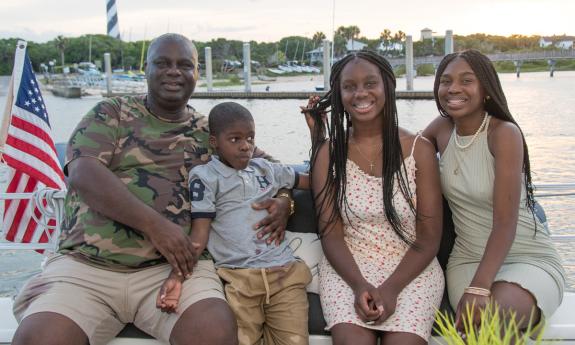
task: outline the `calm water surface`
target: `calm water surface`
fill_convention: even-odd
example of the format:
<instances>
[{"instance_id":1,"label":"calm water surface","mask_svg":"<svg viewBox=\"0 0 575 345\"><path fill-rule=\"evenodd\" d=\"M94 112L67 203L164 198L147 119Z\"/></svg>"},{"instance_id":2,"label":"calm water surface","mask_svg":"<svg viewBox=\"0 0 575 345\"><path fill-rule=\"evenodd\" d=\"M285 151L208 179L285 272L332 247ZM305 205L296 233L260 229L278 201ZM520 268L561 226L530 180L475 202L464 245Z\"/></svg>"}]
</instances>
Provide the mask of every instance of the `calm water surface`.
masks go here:
<instances>
[{"instance_id":1,"label":"calm water surface","mask_svg":"<svg viewBox=\"0 0 575 345\"><path fill-rule=\"evenodd\" d=\"M556 72L553 79L546 73L523 73L519 79L513 74L500 75L511 111L525 134L529 149L534 183L575 183L575 96L575 72ZM256 124L256 139L258 146L287 163L300 163L309 157L309 137L305 122L297 109L306 102L300 100L237 100L253 113ZM75 100L58 98L44 92L44 96L49 113L56 142L67 141L69 135L82 116L101 98L93 96ZM14 295L26 279L38 271L42 256L28 252L0 251L0 296ZM575 234L575 197L558 197L550 199L539 199L546 210L552 231L556 234ZM400 100L397 102L400 125L413 131L421 130L438 114L433 100ZM556 243L568 273L569 290L575 291L575 243ZM276 82L269 85L271 91L288 90L312 90L315 85L324 84L320 75L287 82ZM199 111L205 114L216 104L225 100L191 100L191 104ZM421 77L414 81L415 90L431 90L433 77ZM7 79L0 77L0 107L5 106ZM405 79L398 79L398 90L405 90ZM252 86L253 91L264 90L266 84ZM0 183L5 179L0 171Z\"/></svg>"}]
</instances>

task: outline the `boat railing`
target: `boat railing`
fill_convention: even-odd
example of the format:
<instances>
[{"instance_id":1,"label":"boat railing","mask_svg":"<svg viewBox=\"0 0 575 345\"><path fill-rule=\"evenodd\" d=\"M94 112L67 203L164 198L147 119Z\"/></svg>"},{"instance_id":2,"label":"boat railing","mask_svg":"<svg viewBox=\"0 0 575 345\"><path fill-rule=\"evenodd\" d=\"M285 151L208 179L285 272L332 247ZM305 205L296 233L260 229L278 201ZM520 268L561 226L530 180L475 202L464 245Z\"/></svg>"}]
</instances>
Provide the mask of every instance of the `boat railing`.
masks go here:
<instances>
[{"instance_id":1,"label":"boat railing","mask_svg":"<svg viewBox=\"0 0 575 345\"><path fill-rule=\"evenodd\" d=\"M536 184L534 189L535 193L536 199L544 198L557 197L570 197L575 196L575 183L567 183L563 184ZM568 242L575 241L575 228L569 229L572 232L568 234L551 234L552 240L556 242Z\"/></svg>"},{"instance_id":2,"label":"boat railing","mask_svg":"<svg viewBox=\"0 0 575 345\"><path fill-rule=\"evenodd\" d=\"M54 252L57 248L64 211L63 205L66 192L65 190L56 190L48 188L41 189L33 193L0 193L0 200L7 200L30 199L38 208L41 212L41 218L37 219L38 223L44 225L46 234L48 237L48 242L44 243L26 243L0 242L0 250L43 250L49 252ZM535 186L536 198L541 198L575 196L575 183L569 183L567 184L538 184ZM575 228L569 230L574 232L571 234L552 234L551 237L554 241L563 242L575 241ZM48 226L47 220L51 218L56 220L55 226ZM46 204L44 206L44 199Z\"/></svg>"},{"instance_id":3,"label":"boat railing","mask_svg":"<svg viewBox=\"0 0 575 345\"><path fill-rule=\"evenodd\" d=\"M42 243L0 242L0 250L6 249L11 250L42 250L45 254L52 253L56 251L61 230L61 226L64 212L64 199L66 195L66 190L59 190L48 188L44 188L32 193L0 193L0 200L17 200L28 199L37 207L40 212L41 216L37 217L33 216L35 221L42 226L47 237L47 241ZM54 225L48 225L50 218L55 220Z\"/></svg>"}]
</instances>

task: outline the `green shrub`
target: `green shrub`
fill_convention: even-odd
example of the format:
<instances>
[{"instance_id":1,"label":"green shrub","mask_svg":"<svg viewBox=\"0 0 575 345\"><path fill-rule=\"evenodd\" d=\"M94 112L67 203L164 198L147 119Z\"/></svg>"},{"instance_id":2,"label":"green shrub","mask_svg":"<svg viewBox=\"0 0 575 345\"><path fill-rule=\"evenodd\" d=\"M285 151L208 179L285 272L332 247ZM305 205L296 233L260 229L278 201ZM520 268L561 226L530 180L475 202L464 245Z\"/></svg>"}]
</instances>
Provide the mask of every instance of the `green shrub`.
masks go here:
<instances>
[{"instance_id":1,"label":"green shrub","mask_svg":"<svg viewBox=\"0 0 575 345\"><path fill-rule=\"evenodd\" d=\"M425 64L417 66L417 76L431 76L435 74L435 69L433 65L434 64Z\"/></svg>"},{"instance_id":2,"label":"green shrub","mask_svg":"<svg viewBox=\"0 0 575 345\"><path fill-rule=\"evenodd\" d=\"M492 305L481 311L479 326L474 326L473 320L473 316L471 312L472 308L468 308L463 319L464 332L459 332L455 327L455 322L450 314L438 311L436 315L436 324L435 331L444 339L446 344L451 345L524 345L531 344L535 345L542 344L542 340L543 330L541 324L533 328L530 326L523 333L519 329L515 317L515 313L510 312L508 318L504 318L499 311L498 307Z\"/></svg>"},{"instance_id":3,"label":"green shrub","mask_svg":"<svg viewBox=\"0 0 575 345\"><path fill-rule=\"evenodd\" d=\"M229 79L229 82L233 84L240 84L242 83L239 77L240 76L233 74L235 75L231 75Z\"/></svg>"}]
</instances>

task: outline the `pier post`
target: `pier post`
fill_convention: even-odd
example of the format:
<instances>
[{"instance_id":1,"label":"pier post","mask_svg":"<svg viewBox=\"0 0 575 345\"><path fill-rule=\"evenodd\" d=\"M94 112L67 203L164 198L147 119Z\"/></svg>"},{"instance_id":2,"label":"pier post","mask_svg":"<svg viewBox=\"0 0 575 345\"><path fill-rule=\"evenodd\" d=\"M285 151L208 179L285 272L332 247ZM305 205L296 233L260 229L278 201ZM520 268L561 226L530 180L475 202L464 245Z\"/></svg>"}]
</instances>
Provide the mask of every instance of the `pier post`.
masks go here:
<instances>
[{"instance_id":1,"label":"pier post","mask_svg":"<svg viewBox=\"0 0 575 345\"><path fill-rule=\"evenodd\" d=\"M406 91L413 91L413 83L414 75L413 71L414 67L413 50L413 40L411 35L407 35L405 45L406 43L405 55L406 61L405 65L406 69Z\"/></svg>"},{"instance_id":2,"label":"pier post","mask_svg":"<svg viewBox=\"0 0 575 345\"><path fill-rule=\"evenodd\" d=\"M250 45L248 42L244 42L246 43L243 43L243 62L244 66L243 70L244 78L245 92L251 92L251 64L250 49Z\"/></svg>"},{"instance_id":3,"label":"pier post","mask_svg":"<svg viewBox=\"0 0 575 345\"><path fill-rule=\"evenodd\" d=\"M556 63L556 60L552 59L550 59L547 61L550 69L550 77L552 77L554 76L554 72Z\"/></svg>"},{"instance_id":4,"label":"pier post","mask_svg":"<svg viewBox=\"0 0 575 345\"><path fill-rule=\"evenodd\" d=\"M323 40L323 65L324 87L324 91L328 92L330 88L330 84L331 62L331 57L330 42L327 40Z\"/></svg>"},{"instance_id":5,"label":"pier post","mask_svg":"<svg viewBox=\"0 0 575 345\"><path fill-rule=\"evenodd\" d=\"M205 47L205 64L207 91L209 92L213 91L213 81L212 60L212 54L211 47Z\"/></svg>"},{"instance_id":6,"label":"pier post","mask_svg":"<svg viewBox=\"0 0 575 345\"><path fill-rule=\"evenodd\" d=\"M446 30L445 39L444 48L445 56L454 52L453 32L453 30Z\"/></svg>"},{"instance_id":7,"label":"pier post","mask_svg":"<svg viewBox=\"0 0 575 345\"><path fill-rule=\"evenodd\" d=\"M106 78L106 92L108 96L108 97L112 95L112 74L111 61L111 57L110 53L104 53L104 66Z\"/></svg>"},{"instance_id":8,"label":"pier post","mask_svg":"<svg viewBox=\"0 0 575 345\"><path fill-rule=\"evenodd\" d=\"M520 76L521 71L521 67L523 63L523 61L521 60L516 60L515 59L514 64L516 68L516 75L518 79Z\"/></svg>"}]
</instances>

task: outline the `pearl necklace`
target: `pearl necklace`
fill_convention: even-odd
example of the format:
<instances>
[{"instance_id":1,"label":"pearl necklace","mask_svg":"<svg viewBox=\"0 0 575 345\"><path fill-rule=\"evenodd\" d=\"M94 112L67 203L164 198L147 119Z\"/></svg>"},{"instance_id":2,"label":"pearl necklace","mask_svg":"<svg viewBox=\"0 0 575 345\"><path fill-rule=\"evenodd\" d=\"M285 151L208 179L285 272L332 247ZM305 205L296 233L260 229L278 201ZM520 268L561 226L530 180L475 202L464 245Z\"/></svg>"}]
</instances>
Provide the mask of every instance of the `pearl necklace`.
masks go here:
<instances>
[{"instance_id":1,"label":"pearl necklace","mask_svg":"<svg viewBox=\"0 0 575 345\"><path fill-rule=\"evenodd\" d=\"M350 142L353 143L356 149L361 156L363 158L369 163L370 173L370 175L374 175L375 161L376 159L377 161L377 157L382 151L382 145L378 145L376 146L380 146L379 151L377 152L375 160L371 160L366 157L360 149L358 144L357 143L353 138L353 136L350 136Z\"/></svg>"},{"instance_id":2,"label":"pearl necklace","mask_svg":"<svg viewBox=\"0 0 575 345\"><path fill-rule=\"evenodd\" d=\"M483 120L481 124L468 143L464 145L460 144L458 140L457 129L456 125L455 127L454 125L455 135L454 140L457 147L462 150L466 149L472 145L480 132L483 130L487 123L490 116L487 114L485 114Z\"/></svg>"}]
</instances>

